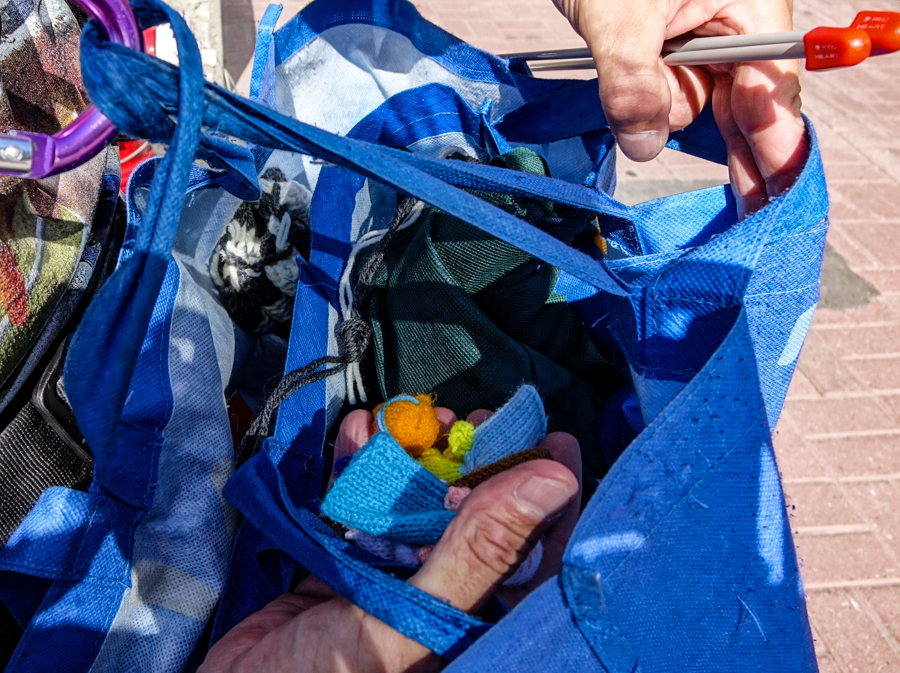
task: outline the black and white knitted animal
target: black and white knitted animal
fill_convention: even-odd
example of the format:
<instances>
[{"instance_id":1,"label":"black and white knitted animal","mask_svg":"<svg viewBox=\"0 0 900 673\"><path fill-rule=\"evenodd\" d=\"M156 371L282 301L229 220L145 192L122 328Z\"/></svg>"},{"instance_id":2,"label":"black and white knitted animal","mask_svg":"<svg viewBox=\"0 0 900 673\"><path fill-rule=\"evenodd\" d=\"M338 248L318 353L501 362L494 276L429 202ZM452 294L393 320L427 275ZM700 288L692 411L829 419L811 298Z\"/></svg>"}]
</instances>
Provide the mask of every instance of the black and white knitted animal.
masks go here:
<instances>
[{"instance_id":1,"label":"black and white knitted animal","mask_svg":"<svg viewBox=\"0 0 900 673\"><path fill-rule=\"evenodd\" d=\"M308 259L310 243L309 208L312 193L304 185L288 180L280 169L271 166L260 176L261 196L258 201L241 203L215 248L210 263L210 273L224 306L234 322L251 333L262 334L272 332L291 321L298 274L296 259L298 254Z\"/></svg>"}]
</instances>

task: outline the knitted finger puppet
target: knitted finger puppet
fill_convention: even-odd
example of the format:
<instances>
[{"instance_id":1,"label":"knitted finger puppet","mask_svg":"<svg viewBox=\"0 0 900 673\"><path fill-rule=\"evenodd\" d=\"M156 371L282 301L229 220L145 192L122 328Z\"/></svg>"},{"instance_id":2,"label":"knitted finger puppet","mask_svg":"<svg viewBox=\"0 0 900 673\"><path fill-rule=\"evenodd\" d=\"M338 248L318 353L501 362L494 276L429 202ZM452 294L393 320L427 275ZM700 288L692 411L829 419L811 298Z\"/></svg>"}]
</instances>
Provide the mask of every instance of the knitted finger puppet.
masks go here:
<instances>
[{"instance_id":1,"label":"knitted finger puppet","mask_svg":"<svg viewBox=\"0 0 900 673\"><path fill-rule=\"evenodd\" d=\"M546 417L541 399L534 387L525 385L494 415L477 428L465 421L456 421L447 437L448 447L442 450L435 446L441 438L441 431L432 396L424 395L395 397L374 410L374 434L367 444L344 466L321 506L321 514L347 528L346 538L379 558L415 567L423 563L464 500L475 486L496 474L528 460L551 457L547 451L536 447L546 433ZM521 584L531 579L540 564L542 549L539 543L507 584Z\"/></svg>"},{"instance_id":2,"label":"knitted finger puppet","mask_svg":"<svg viewBox=\"0 0 900 673\"><path fill-rule=\"evenodd\" d=\"M280 169L271 166L260 176L261 198L255 202L242 202L215 247L210 263L210 274L225 308L234 322L251 333L262 334L271 332L291 319L298 275L297 255L308 257L310 242L309 209L311 198L309 188L288 179Z\"/></svg>"}]
</instances>

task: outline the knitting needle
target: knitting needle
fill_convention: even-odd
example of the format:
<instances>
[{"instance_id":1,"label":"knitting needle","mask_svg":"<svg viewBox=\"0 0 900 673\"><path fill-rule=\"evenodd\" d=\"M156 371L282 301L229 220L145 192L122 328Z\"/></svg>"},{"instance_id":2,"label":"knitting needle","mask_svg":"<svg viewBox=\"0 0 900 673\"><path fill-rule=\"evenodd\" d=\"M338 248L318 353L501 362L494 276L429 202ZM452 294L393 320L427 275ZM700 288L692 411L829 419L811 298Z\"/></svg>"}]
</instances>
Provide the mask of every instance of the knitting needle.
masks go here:
<instances>
[{"instance_id":1,"label":"knitting needle","mask_svg":"<svg viewBox=\"0 0 900 673\"><path fill-rule=\"evenodd\" d=\"M663 46L664 63L672 66L806 58L807 69L814 70L855 65L870 55L879 55L900 50L900 13L865 11L858 14L849 28L820 27L807 31L666 40ZM561 59L590 59L590 51L585 48L509 54L504 58L521 58L531 61L555 61ZM531 67L535 71L585 69L594 68L591 60L570 60L554 63L538 63Z\"/></svg>"}]
</instances>

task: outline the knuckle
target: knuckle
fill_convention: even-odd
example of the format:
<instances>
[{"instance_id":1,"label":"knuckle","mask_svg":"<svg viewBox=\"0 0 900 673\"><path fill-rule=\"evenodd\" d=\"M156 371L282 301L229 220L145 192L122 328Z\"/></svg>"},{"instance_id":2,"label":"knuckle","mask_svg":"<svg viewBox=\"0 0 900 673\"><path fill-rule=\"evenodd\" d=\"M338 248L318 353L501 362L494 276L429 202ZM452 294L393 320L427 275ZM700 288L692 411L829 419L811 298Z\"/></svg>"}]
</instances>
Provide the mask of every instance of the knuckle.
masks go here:
<instances>
[{"instance_id":1,"label":"knuckle","mask_svg":"<svg viewBox=\"0 0 900 673\"><path fill-rule=\"evenodd\" d=\"M466 533L464 538L467 550L478 564L499 576L504 574L521 560L521 550L526 544L526 536L519 530L492 514L485 515L472 520L466 528Z\"/></svg>"},{"instance_id":2,"label":"knuckle","mask_svg":"<svg viewBox=\"0 0 900 673\"><path fill-rule=\"evenodd\" d=\"M660 116L663 106L663 102L656 75L646 75L630 79L626 82L613 84L601 87L601 99L608 121L618 128L654 121Z\"/></svg>"}]
</instances>

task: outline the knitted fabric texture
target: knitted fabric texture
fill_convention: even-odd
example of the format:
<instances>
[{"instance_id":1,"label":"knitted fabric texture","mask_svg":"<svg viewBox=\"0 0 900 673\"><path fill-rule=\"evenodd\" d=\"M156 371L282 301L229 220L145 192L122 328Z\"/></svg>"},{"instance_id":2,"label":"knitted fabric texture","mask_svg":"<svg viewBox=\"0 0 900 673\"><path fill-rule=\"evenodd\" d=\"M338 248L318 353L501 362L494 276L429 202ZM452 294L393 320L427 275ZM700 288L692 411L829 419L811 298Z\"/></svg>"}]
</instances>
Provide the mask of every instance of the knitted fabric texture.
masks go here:
<instances>
[{"instance_id":1,"label":"knitted fabric texture","mask_svg":"<svg viewBox=\"0 0 900 673\"><path fill-rule=\"evenodd\" d=\"M532 460L543 459L553 460L549 451L543 448L533 448L510 455L500 460L468 473L452 482L450 486L473 488L494 476L515 466Z\"/></svg>"},{"instance_id":2,"label":"knitted fabric texture","mask_svg":"<svg viewBox=\"0 0 900 673\"><path fill-rule=\"evenodd\" d=\"M433 406L433 399L428 395L421 394L414 397L408 396L396 397L378 408L375 414L377 427L383 432L388 432L412 457L417 458L428 449L434 446L441 434L440 423Z\"/></svg>"},{"instance_id":3,"label":"knitted fabric texture","mask_svg":"<svg viewBox=\"0 0 900 673\"><path fill-rule=\"evenodd\" d=\"M547 418L541 398L534 386L523 384L506 404L476 430L472 447L464 456L461 474L465 474L501 460L512 454L534 448L547 433Z\"/></svg>"},{"instance_id":4,"label":"knitted fabric texture","mask_svg":"<svg viewBox=\"0 0 900 673\"><path fill-rule=\"evenodd\" d=\"M241 203L216 246L210 261L210 273L224 306L236 324L253 334L264 334L285 328L291 319L298 275L297 256L308 258L310 242L309 208L312 194L306 187L294 181L289 181L280 169L271 166L260 177L261 196L258 201Z\"/></svg>"},{"instance_id":5,"label":"knitted fabric texture","mask_svg":"<svg viewBox=\"0 0 900 673\"><path fill-rule=\"evenodd\" d=\"M410 456L388 433L378 433L371 438L345 469L323 501L320 512L334 521L374 536L414 545L433 544L438 541L455 513L443 508L448 487Z\"/></svg>"},{"instance_id":6,"label":"knitted fabric texture","mask_svg":"<svg viewBox=\"0 0 900 673\"><path fill-rule=\"evenodd\" d=\"M329 519L372 536L412 545L435 544L456 512L446 509L447 483L455 475L448 473L445 481L431 472L421 458L416 460L387 432L377 432L343 469L323 501L319 512ZM537 429L547 427L540 398L532 386L524 386L490 419L499 418L500 422L490 426L488 421L475 429L473 447L466 456L481 445L485 454L497 458L497 465L474 461L479 469L467 476L469 481L452 480L454 486L471 486L470 481L480 482L525 460L551 457L544 449L520 452L522 445L532 449L543 437L535 434ZM434 447L423 456L425 463L442 459L455 466L461 465L450 458L450 448L442 453ZM380 425L381 409L376 415L376 426ZM509 433L501 443L499 432ZM388 400L385 409L397 403L393 400ZM489 441L478 439L483 432Z\"/></svg>"},{"instance_id":7,"label":"knitted fabric texture","mask_svg":"<svg viewBox=\"0 0 900 673\"><path fill-rule=\"evenodd\" d=\"M421 454L416 460L430 472L446 483L450 483L456 481L460 476L460 462L454 458L449 448L443 452L436 448L430 448Z\"/></svg>"},{"instance_id":8,"label":"knitted fabric texture","mask_svg":"<svg viewBox=\"0 0 900 673\"><path fill-rule=\"evenodd\" d=\"M456 421L452 427L448 436L448 446L451 453L455 458L461 461L473 445L475 436L475 426L471 423L467 421Z\"/></svg>"}]
</instances>

